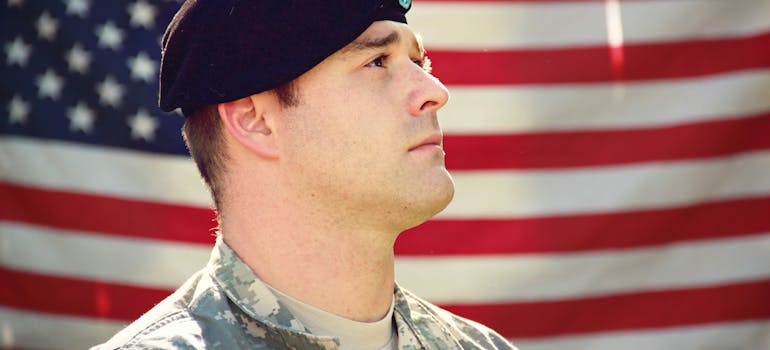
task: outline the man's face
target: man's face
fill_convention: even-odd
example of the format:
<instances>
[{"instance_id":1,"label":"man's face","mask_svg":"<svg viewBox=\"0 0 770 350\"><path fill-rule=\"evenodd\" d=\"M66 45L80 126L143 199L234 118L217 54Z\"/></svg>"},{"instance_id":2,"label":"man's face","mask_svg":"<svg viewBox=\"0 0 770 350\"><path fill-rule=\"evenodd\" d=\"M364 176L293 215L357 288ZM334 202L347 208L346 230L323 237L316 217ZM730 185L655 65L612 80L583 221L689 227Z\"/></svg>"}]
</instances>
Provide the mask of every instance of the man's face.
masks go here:
<instances>
[{"instance_id":1,"label":"man's face","mask_svg":"<svg viewBox=\"0 0 770 350\"><path fill-rule=\"evenodd\" d=\"M326 211L339 213L339 220L348 220L357 224L382 225L382 229L399 231L421 223L445 208L454 194L454 185L444 165L444 153L441 147L441 133L436 113L448 100L447 89L423 67L424 55L421 42L407 25L391 21L377 21L355 40L297 79L299 105L287 108L277 132L281 133L282 162L287 171L286 178L304 199Z\"/></svg>"}]
</instances>

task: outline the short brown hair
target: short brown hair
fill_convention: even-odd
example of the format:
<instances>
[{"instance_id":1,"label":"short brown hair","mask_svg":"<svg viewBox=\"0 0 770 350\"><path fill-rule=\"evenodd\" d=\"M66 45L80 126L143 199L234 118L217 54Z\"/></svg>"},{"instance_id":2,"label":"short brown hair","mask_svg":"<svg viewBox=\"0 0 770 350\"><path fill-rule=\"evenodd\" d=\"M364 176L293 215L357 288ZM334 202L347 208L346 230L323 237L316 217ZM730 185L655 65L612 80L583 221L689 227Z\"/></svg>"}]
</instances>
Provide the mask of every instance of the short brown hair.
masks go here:
<instances>
[{"instance_id":1,"label":"short brown hair","mask_svg":"<svg viewBox=\"0 0 770 350\"><path fill-rule=\"evenodd\" d=\"M194 160L203 179L209 188L215 206L220 210L220 197L222 182L222 174L224 165L227 160L227 155L224 150L224 141L223 128L218 111L217 105L209 105L198 109L186 116L186 120L182 128L182 133L189 152ZM273 90L277 96L282 107L286 108L295 106L299 104L299 96L293 80L278 87Z\"/></svg>"}]
</instances>

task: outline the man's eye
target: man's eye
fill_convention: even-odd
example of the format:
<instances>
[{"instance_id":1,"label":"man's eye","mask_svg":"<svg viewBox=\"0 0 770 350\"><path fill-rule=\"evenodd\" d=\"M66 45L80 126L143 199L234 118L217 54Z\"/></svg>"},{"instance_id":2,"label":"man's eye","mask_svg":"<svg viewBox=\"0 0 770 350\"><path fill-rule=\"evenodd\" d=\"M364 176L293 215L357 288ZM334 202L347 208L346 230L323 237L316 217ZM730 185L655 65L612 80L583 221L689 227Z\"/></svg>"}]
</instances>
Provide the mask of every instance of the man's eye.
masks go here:
<instances>
[{"instance_id":1,"label":"man's eye","mask_svg":"<svg viewBox=\"0 0 770 350\"><path fill-rule=\"evenodd\" d=\"M386 60L388 56L386 55L381 55L376 58L370 62L365 65L368 67L384 67L385 63Z\"/></svg>"},{"instance_id":2,"label":"man's eye","mask_svg":"<svg viewBox=\"0 0 770 350\"><path fill-rule=\"evenodd\" d=\"M424 58L413 60L414 63L423 68L426 72L431 73L432 70L431 61L427 56L422 57Z\"/></svg>"}]
</instances>

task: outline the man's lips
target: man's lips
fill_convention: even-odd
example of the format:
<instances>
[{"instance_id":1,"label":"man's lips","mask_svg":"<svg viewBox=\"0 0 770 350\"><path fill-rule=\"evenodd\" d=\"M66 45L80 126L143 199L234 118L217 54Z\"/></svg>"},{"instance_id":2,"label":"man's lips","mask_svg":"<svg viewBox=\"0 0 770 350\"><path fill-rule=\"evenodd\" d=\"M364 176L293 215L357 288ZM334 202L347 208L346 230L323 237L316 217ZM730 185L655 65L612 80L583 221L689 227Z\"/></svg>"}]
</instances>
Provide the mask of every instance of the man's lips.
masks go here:
<instances>
[{"instance_id":1,"label":"man's lips","mask_svg":"<svg viewBox=\"0 0 770 350\"><path fill-rule=\"evenodd\" d=\"M441 148L442 142L442 138L443 140L442 134L438 133L434 133L429 135L421 141L414 146L409 149L409 151L413 151L422 148L436 147Z\"/></svg>"}]
</instances>

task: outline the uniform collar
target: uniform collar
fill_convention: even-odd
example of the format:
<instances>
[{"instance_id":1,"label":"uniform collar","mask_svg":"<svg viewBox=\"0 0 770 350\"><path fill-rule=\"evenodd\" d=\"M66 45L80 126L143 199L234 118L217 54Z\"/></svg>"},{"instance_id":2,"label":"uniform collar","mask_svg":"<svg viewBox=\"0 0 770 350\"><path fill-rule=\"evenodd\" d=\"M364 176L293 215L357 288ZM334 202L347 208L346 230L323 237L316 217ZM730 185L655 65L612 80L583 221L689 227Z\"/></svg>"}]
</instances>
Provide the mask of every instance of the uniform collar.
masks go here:
<instances>
[{"instance_id":1,"label":"uniform collar","mask_svg":"<svg viewBox=\"0 0 770 350\"><path fill-rule=\"evenodd\" d=\"M235 305L267 331L264 337L278 339L302 349L339 349L339 340L334 337L317 336L309 332L289 311L268 288L223 240L220 235L216 242L208 264L208 268L213 277L230 300Z\"/></svg>"},{"instance_id":2,"label":"uniform collar","mask_svg":"<svg viewBox=\"0 0 770 350\"><path fill-rule=\"evenodd\" d=\"M278 299L270 290L219 236L216 242L207 267L213 277L230 300L235 305L265 329L267 337L283 340L298 348L307 349L339 349L339 339L335 337L319 336L310 333ZM399 349L462 349L453 328L446 325L446 315L440 315L444 311L435 307L404 289L396 283L394 293L394 316L397 328Z\"/></svg>"},{"instance_id":3,"label":"uniform collar","mask_svg":"<svg viewBox=\"0 0 770 350\"><path fill-rule=\"evenodd\" d=\"M447 311L441 309L418 297L396 284L395 289L395 303L394 312L399 339L399 349L411 349L410 345L417 349L460 350L464 348L456 339L462 339L462 335L457 333L457 329L448 325L446 321L449 316Z\"/></svg>"}]
</instances>

